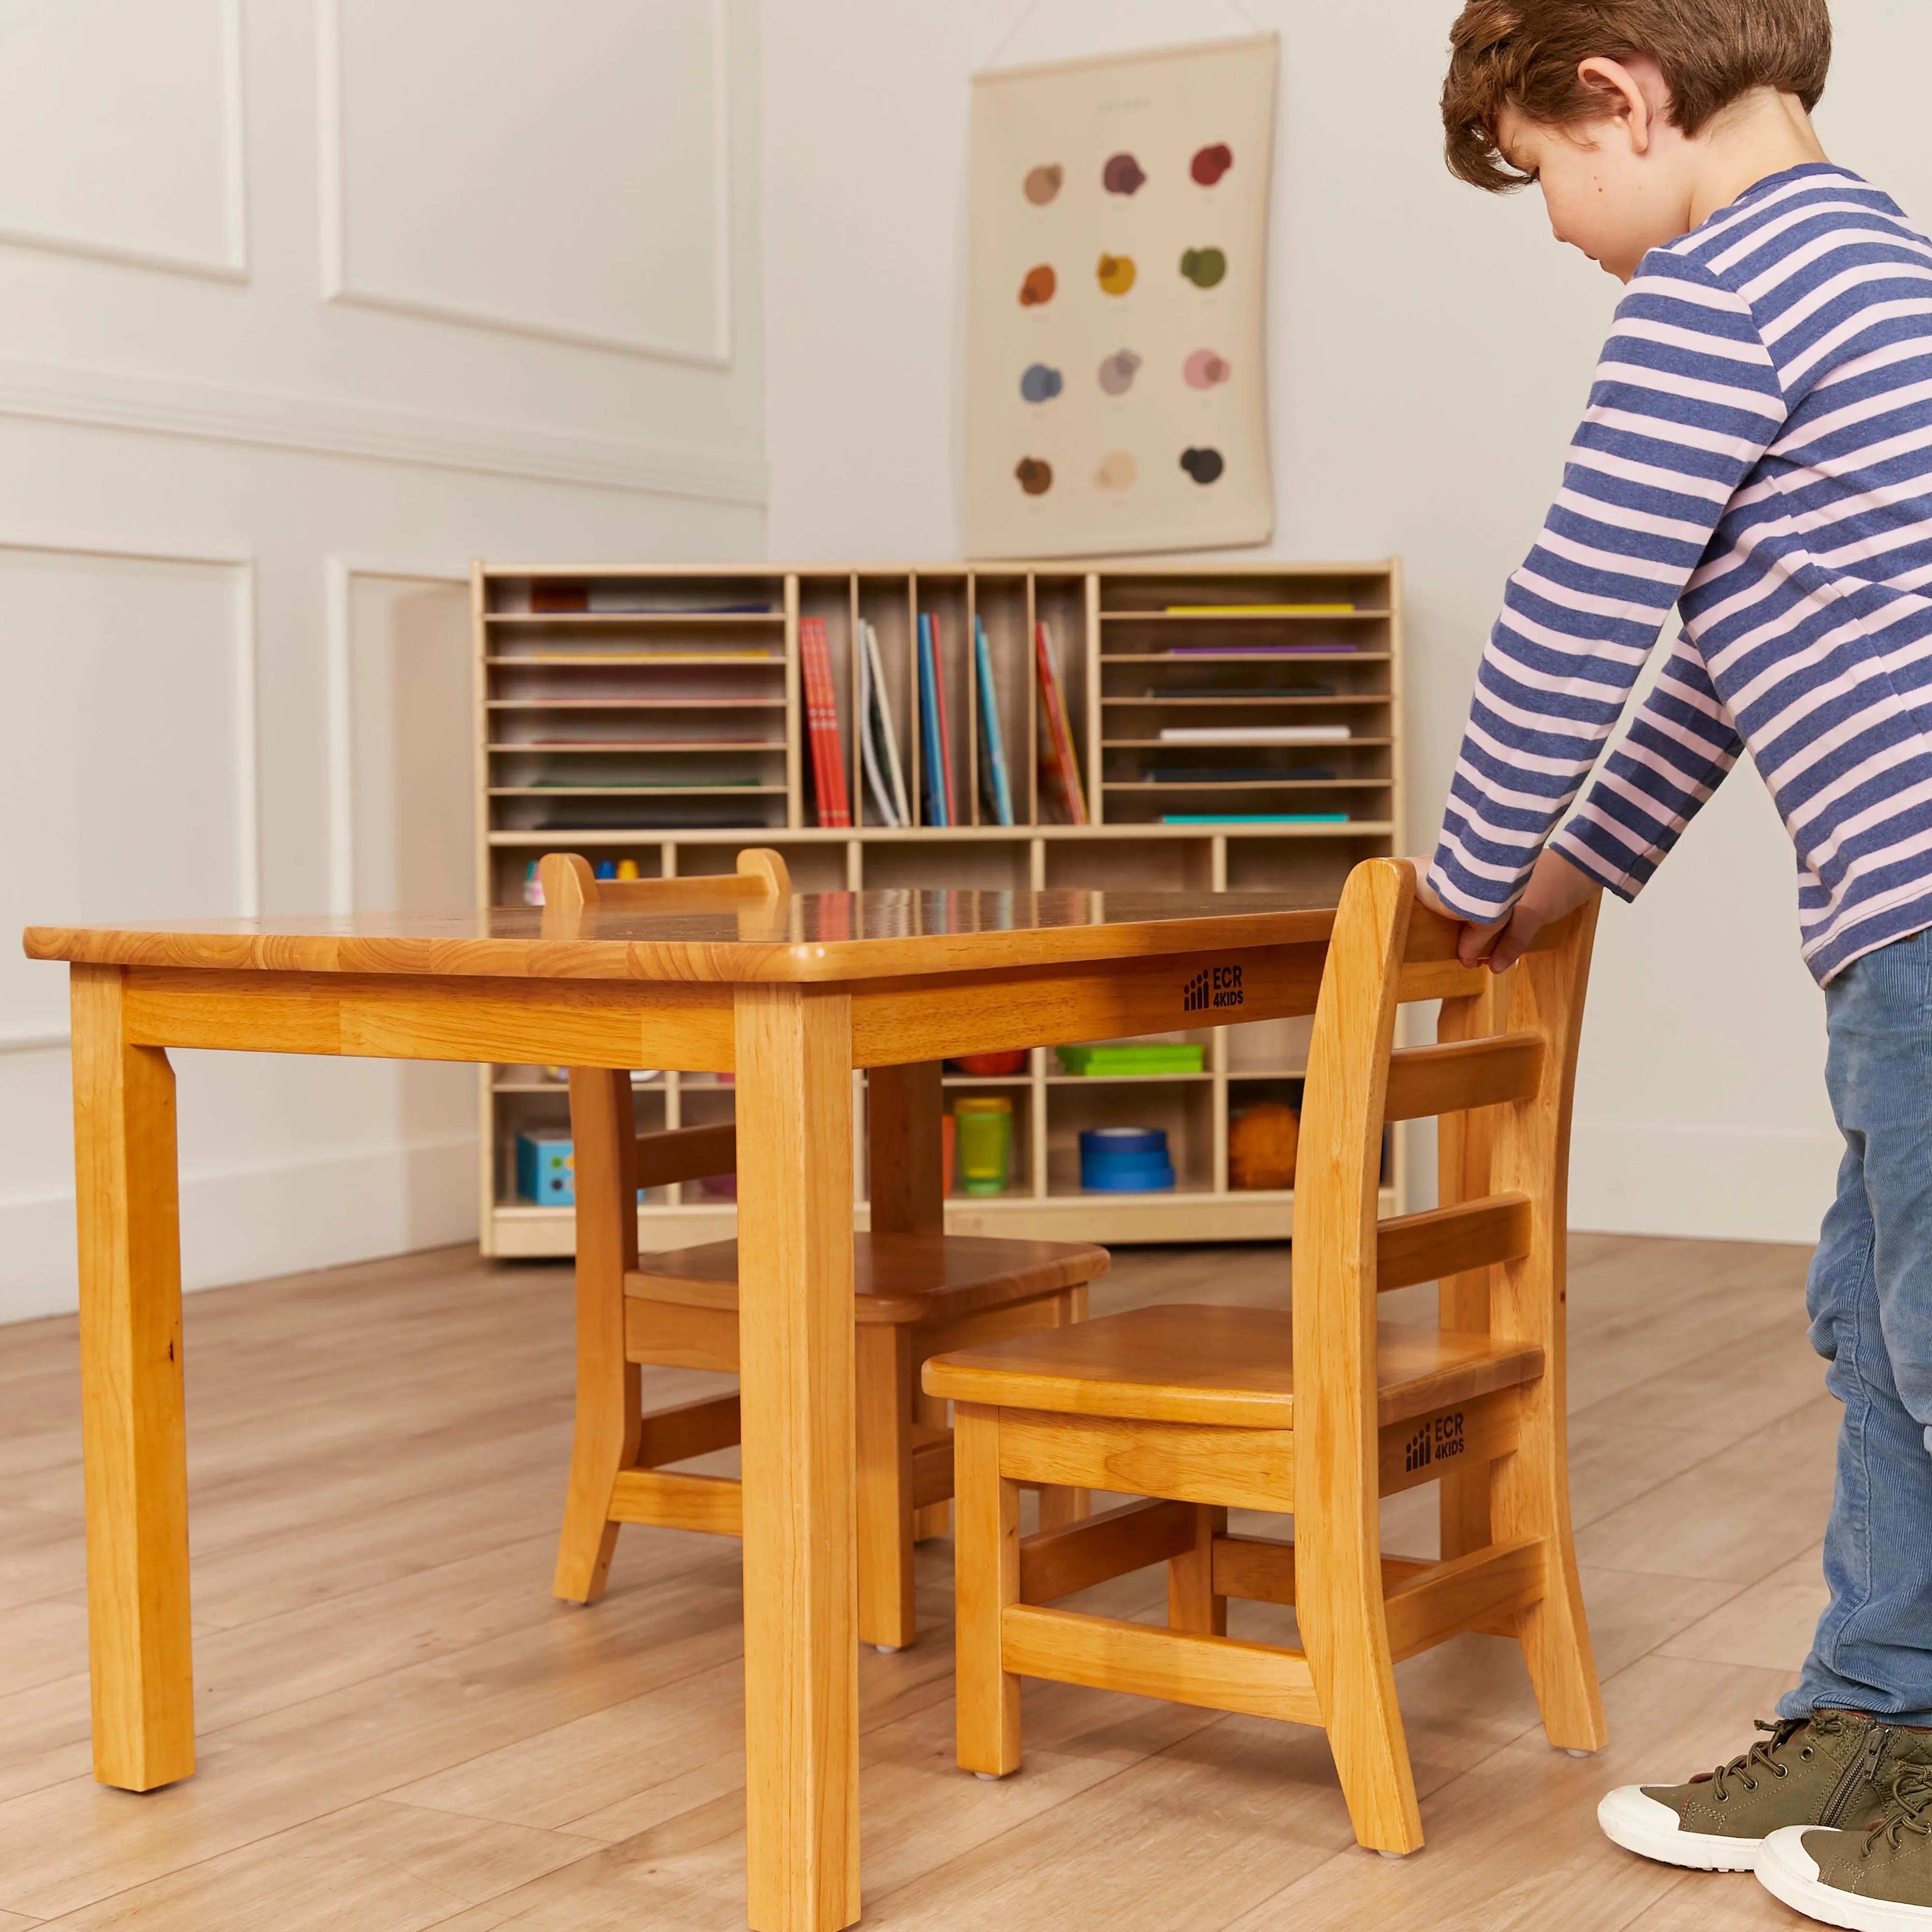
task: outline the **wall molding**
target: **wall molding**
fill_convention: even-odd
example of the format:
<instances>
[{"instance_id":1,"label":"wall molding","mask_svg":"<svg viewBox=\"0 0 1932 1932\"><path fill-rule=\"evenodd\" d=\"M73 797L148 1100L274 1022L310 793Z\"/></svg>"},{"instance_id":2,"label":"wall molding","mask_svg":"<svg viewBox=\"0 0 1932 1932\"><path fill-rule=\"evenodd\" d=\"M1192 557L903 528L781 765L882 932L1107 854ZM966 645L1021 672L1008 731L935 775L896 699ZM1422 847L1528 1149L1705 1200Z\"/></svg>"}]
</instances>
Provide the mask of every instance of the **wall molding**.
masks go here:
<instances>
[{"instance_id":1,"label":"wall molding","mask_svg":"<svg viewBox=\"0 0 1932 1932\"><path fill-rule=\"evenodd\" d=\"M190 381L0 358L0 416L154 434L762 508L768 495L764 461L696 452L651 442L581 439L461 418Z\"/></svg>"},{"instance_id":2,"label":"wall molding","mask_svg":"<svg viewBox=\"0 0 1932 1932\"><path fill-rule=\"evenodd\" d=\"M470 570L448 560L426 561L364 555L332 554L324 558L325 662L326 698L326 748L328 778L328 856L330 913L346 916L355 912L355 880L353 680L350 605L352 584L356 578L468 584Z\"/></svg>"},{"instance_id":3,"label":"wall molding","mask_svg":"<svg viewBox=\"0 0 1932 1932\"><path fill-rule=\"evenodd\" d=\"M236 721L232 772L239 917L259 917L261 901L257 632L254 555L247 547L225 540L196 541L133 534L98 534L32 525L0 524L0 550L169 562L226 568L234 573L235 628L232 661ZM67 1042L68 1034L31 1028L0 1036L0 1052L30 1052Z\"/></svg>"},{"instance_id":4,"label":"wall molding","mask_svg":"<svg viewBox=\"0 0 1932 1932\"><path fill-rule=\"evenodd\" d=\"M593 348L653 361L713 370L729 369L733 355L729 90L726 10L722 0L710 0L713 65L712 146L716 187L713 218L718 238L714 297L716 320L712 344L707 350L690 350L590 330L579 331L457 304L444 304L352 283L349 278L344 185L344 144L340 0L317 0L317 170L322 296L327 302L385 310L524 338Z\"/></svg>"},{"instance_id":5,"label":"wall molding","mask_svg":"<svg viewBox=\"0 0 1932 1932\"><path fill-rule=\"evenodd\" d=\"M148 271L164 272L232 284L246 284L250 279L248 236L245 98L242 0L220 0L222 40L225 236L224 258L217 262L54 231L0 225L0 244Z\"/></svg>"}]
</instances>

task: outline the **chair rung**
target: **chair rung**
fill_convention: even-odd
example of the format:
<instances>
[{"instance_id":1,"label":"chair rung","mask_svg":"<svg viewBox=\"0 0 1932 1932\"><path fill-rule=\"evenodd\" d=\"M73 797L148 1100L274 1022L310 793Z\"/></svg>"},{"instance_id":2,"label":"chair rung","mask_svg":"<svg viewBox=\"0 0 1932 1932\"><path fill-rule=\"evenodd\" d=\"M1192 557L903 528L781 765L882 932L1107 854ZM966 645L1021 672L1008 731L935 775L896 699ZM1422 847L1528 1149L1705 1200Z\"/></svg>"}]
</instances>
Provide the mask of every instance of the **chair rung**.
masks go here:
<instances>
[{"instance_id":1,"label":"chair rung","mask_svg":"<svg viewBox=\"0 0 1932 1932\"><path fill-rule=\"evenodd\" d=\"M637 1136L637 1186L646 1188L734 1173L736 1168L736 1127L734 1121L716 1124L647 1132Z\"/></svg>"},{"instance_id":2,"label":"chair rung","mask_svg":"<svg viewBox=\"0 0 1932 1932\"><path fill-rule=\"evenodd\" d=\"M1526 1194L1511 1193L1383 1220L1377 1225L1376 1281L1378 1291L1384 1292L1460 1274L1524 1256L1528 1250L1532 1234L1532 1203Z\"/></svg>"},{"instance_id":3,"label":"chair rung","mask_svg":"<svg viewBox=\"0 0 1932 1932\"><path fill-rule=\"evenodd\" d=\"M1390 1123L1528 1099L1537 1093L1542 1072L1543 1040L1535 1034L1518 1034L1396 1050L1390 1054L1384 1118Z\"/></svg>"},{"instance_id":4,"label":"chair rung","mask_svg":"<svg viewBox=\"0 0 1932 1932\"><path fill-rule=\"evenodd\" d=\"M1293 1509L1294 1440L1294 1432L1007 1410L1000 1425L1000 1473L1012 1480L1098 1489L1186 1502L1280 1512Z\"/></svg>"},{"instance_id":5,"label":"chair rung","mask_svg":"<svg viewBox=\"0 0 1932 1932\"><path fill-rule=\"evenodd\" d=\"M1168 1560L1192 1547L1196 1518L1195 1506L1172 1501L1144 1500L1127 1503L1070 1524L1024 1538L1019 1545L1019 1598L1024 1604L1045 1604L1146 1565Z\"/></svg>"},{"instance_id":6,"label":"chair rung","mask_svg":"<svg viewBox=\"0 0 1932 1932\"><path fill-rule=\"evenodd\" d=\"M1007 1672L1317 1726L1322 1721L1310 1665L1302 1653L1234 1640L1018 1604L1001 1612L1001 1663Z\"/></svg>"},{"instance_id":7,"label":"chair rung","mask_svg":"<svg viewBox=\"0 0 1932 1932\"><path fill-rule=\"evenodd\" d=\"M1214 1594L1292 1606L1295 1601L1295 1568L1294 1545L1279 1540L1224 1534L1214 1539L1212 1586ZM1384 1590L1392 1589L1436 1566L1431 1562L1384 1556L1380 1562Z\"/></svg>"},{"instance_id":8,"label":"chair rung","mask_svg":"<svg viewBox=\"0 0 1932 1932\"><path fill-rule=\"evenodd\" d=\"M610 1520L735 1536L742 1535L742 1489L738 1481L728 1478L640 1469L621 1471L615 1479L609 1510Z\"/></svg>"},{"instance_id":9,"label":"chair rung","mask_svg":"<svg viewBox=\"0 0 1932 1932\"><path fill-rule=\"evenodd\" d=\"M916 1441L911 1454L914 1507L917 1509L950 1499L954 1492L953 1442L950 1430L935 1432L924 1441Z\"/></svg>"},{"instance_id":10,"label":"chair rung","mask_svg":"<svg viewBox=\"0 0 1932 1932\"><path fill-rule=\"evenodd\" d=\"M1487 1628L1540 1600L1547 1592L1548 1540L1536 1536L1490 1545L1466 1556L1431 1565L1386 1594L1384 1606L1391 1654L1398 1661L1463 1632Z\"/></svg>"},{"instance_id":11,"label":"chair rung","mask_svg":"<svg viewBox=\"0 0 1932 1932\"><path fill-rule=\"evenodd\" d=\"M637 1464L641 1468L656 1468L736 1444L741 1439L739 1396L734 1392L645 1414L641 1419Z\"/></svg>"}]
</instances>

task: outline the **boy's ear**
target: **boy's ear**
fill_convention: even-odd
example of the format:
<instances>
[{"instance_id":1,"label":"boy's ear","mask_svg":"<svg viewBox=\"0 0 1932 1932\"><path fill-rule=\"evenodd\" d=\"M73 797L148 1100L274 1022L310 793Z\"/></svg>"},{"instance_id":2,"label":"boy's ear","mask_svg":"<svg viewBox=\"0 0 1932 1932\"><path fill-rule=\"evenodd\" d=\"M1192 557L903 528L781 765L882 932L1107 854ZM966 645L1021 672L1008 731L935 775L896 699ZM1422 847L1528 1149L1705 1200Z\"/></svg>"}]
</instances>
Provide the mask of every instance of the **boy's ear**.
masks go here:
<instances>
[{"instance_id":1,"label":"boy's ear","mask_svg":"<svg viewBox=\"0 0 1932 1932\"><path fill-rule=\"evenodd\" d=\"M1592 56L1579 63L1578 80L1600 99L1603 117L1616 122L1626 130L1634 151L1640 154L1647 152L1651 143L1652 126L1658 110L1651 100L1640 76L1623 64L1604 56Z\"/></svg>"}]
</instances>

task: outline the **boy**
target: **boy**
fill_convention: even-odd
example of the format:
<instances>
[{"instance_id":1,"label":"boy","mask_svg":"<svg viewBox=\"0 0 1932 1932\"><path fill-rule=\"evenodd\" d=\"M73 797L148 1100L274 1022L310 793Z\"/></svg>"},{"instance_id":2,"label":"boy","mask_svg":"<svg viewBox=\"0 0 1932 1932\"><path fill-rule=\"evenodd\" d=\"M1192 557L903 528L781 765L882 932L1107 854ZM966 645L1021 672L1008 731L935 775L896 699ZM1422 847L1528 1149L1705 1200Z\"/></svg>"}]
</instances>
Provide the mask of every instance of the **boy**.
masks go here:
<instances>
[{"instance_id":1,"label":"boy","mask_svg":"<svg viewBox=\"0 0 1932 1932\"><path fill-rule=\"evenodd\" d=\"M1826 0L1470 0L1455 24L1443 108L1451 170L1490 190L1538 182L1556 233L1628 284L1554 508L1506 599L1485 656L1425 898L1464 922L1463 957L1507 964L1538 929L1604 887L1632 898L1747 746L1796 847L1802 954L1826 992L1829 1090L1846 1150L1808 1283L1810 1336L1845 1409L1824 1562L1832 1596L1798 1686L1752 1748L1703 1779L1612 1791L1598 1814L1612 1839L1647 1856L1702 1869L1749 1869L1787 1904L1845 1927L1932 1926L1932 248L1887 197L1826 159L1810 124L1831 52ZM1684 628L1628 736L1562 826L1674 602Z\"/></svg>"}]
</instances>

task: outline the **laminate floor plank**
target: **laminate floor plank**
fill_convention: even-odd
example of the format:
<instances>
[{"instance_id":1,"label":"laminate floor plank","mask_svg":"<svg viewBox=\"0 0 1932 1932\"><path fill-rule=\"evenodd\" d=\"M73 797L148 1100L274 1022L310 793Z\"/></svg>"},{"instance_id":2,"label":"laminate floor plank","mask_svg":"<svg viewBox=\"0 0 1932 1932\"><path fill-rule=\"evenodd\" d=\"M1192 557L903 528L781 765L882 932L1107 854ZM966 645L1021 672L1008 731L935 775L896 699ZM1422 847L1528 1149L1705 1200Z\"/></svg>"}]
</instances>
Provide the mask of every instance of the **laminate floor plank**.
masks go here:
<instances>
[{"instance_id":1,"label":"laminate floor plank","mask_svg":"<svg viewBox=\"0 0 1932 1932\"><path fill-rule=\"evenodd\" d=\"M449 1250L190 1296L185 1318L200 1770L184 1784L141 1797L98 1788L89 1777L76 1366L71 1320L0 1329L0 1932L50 1923L68 1932L602 1932L738 1928L744 1914L741 1592L735 1543L631 1526L622 1532L607 1597L590 1609L556 1604L548 1590L569 1439L569 1270ZM921 1640L904 1654L860 1655L866 1926L1196 1932L1520 1928L1670 1932L1794 1924L1748 1879L1706 1881L1629 1857L1600 1839L1593 1807L1608 1783L1686 1776L1737 1751L1792 1676L1809 1634L1837 1414L1804 1336L1802 1249L1578 1235L1571 1248L1572 1480L1586 1594L1614 1742L1587 1762L1546 1749L1516 1646L1470 1636L1397 1666L1429 1846L1398 1864L1354 1848L1325 1740L1314 1730L1030 1681L1024 1769L991 1785L953 1765L950 1540L916 1552ZM1286 1305L1286 1252L1261 1246L1123 1251L1092 1297L1096 1313L1167 1300ZM1424 1557L1436 1550L1435 1492L1425 1486L1384 1505L1384 1546ZM1070 1600L1104 1614L1160 1622L1166 1586L1156 1566ZM1235 1603L1233 1634L1291 1641L1292 1611ZM646 1404L691 1399L724 1380L646 1370ZM1237 1529L1286 1535L1287 1519L1236 1514ZM1396 1297L1412 1318L1430 1318L1432 1288Z\"/></svg>"}]
</instances>

